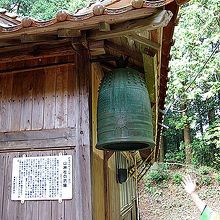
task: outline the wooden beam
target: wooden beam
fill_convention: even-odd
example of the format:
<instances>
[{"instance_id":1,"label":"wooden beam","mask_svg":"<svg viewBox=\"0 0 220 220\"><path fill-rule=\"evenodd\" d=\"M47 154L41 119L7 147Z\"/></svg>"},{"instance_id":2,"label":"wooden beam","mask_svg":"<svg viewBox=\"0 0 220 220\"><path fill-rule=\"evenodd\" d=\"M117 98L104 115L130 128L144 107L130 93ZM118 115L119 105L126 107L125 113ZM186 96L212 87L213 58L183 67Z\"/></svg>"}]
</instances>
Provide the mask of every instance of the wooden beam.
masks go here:
<instances>
[{"instance_id":1,"label":"wooden beam","mask_svg":"<svg viewBox=\"0 0 220 220\"><path fill-rule=\"evenodd\" d=\"M15 152L24 151L36 151L40 150L40 151L44 150L48 150L65 149L73 148L77 145L76 144L75 138L69 137L71 138L65 139L67 138L60 138L45 140L24 141L18 141L4 142L0 142L0 153L4 152L8 152L17 151Z\"/></svg>"},{"instance_id":2,"label":"wooden beam","mask_svg":"<svg viewBox=\"0 0 220 220\"><path fill-rule=\"evenodd\" d=\"M144 66L146 82L151 102L154 103L156 102L156 98L157 80L157 56L155 55L152 57L146 54L143 54Z\"/></svg>"},{"instance_id":3,"label":"wooden beam","mask_svg":"<svg viewBox=\"0 0 220 220\"><path fill-rule=\"evenodd\" d=\"M98 48L104 48L104 40L101 40L97 41L89 41L88 44L89 50L94 50Z\"/></svg>"},{"instance_id":4,"label":"wooden beam","mask_svg":"<svg viewBox=\"0 0 220 220\"><path fill-rule=\"evenodd\" d=\"M116 51L116 52L129 57L136 61L142 65L143 61L141 53L138 51L131 50L127 48L123 47L122 46L117 44L110 41L105 40L107 41L105 41L105 46L106 50L111 51Z\"/></svg>"},{"instance_id":5,"label":"wooden beam","mask_svg":"<svg viewBox=\"0 0 220 220\"><path fill-rule=\"evenodd\" d=\"M28 43L41 42L55 40L57 39L57 36L55 35L37 35L29 34L31 35L27 34L22 34L20 37L21 43Z\"/></svg>"},{"instance_id":6,"label":"wooden beam","mask_svg":"<svg viewBox=\"0 0 220 220\"><path fill-rule=\"evenodd\" d=\"M36 70L47 69L51 68L60 67L68 65L75 65L75 63L71 62L63 62L65 63L54 64L50 64L42 66L29 67L24 69L23 68L21 69L14 69L9 71L5 70L1 70L0 73L0 75L4 75L16 73L23 72L23 73L26 72L30 72Z\"/></svg>"},{"instance_id":7,"label":"wooden beam","mask_svg":"<svg viewBox=\"0 0 220 220\"><path fill-rule=\"evenodd\" d=\"M144 37L140 36L136 34L132 34L128 35L128 37L133 39L135 41L141 44L151 48L157 50L157 51L161 49L161 45L158 43L152 41Z\"/></svg>"},{"instance_id":8,"label":"wooden beam","mask_svg":"<svg viewBox=\"0 0 220 220\"><path fill-rule=\"evenodd\" d=\"M53 129L37 130L22 131L12 132L6 132L0 133L0 142L20 141L35 140L53 139L60 138L65 138L74 137L76 132L75 128L61 128L57 129Z\"/></svg>"},{"instance_id":9,"label":"wooden beam","mask_svg":"<svg viewBox=\"0 0 220 220\"><path fill-rule=\"evenodd\" d=\"M102 62L101 65L104 72L109 72L115 69L116 67L111 64L110 64L106 62Z\"/></svg>"},{"instance_id":10,"label":"wooden beam","mask_svg":"<svg viewBox=\"0 0 220 220\"><path fill-rule=\"evenodd\" d=\"M68 28L62 28L64 29L59 29L57 32L57 34L59 38L68 37L68 38L79 37L81 36L81 32L80 30L76 30Z\"/></svg>"},{"instance_id":11,"label":"wooden beam","mask_svg":"<svg viewBox=\"0 0 220 220\"><path fill-rule=\"evenodd\" d=\"M139 182L144 176L150 168L151 166L151 164L148 164L141 172L138 176L137 178L137 182Z\"/></svg>"},{"instance_id":12,"label":"wooden beam","mask_svg":"<svg viewBox=\"0 0 220 220\"><path fill-rule=\"evenodd\" d=\"M111 55L105 55L103 56L98 56L90 59L91 62L94 63L98 62L99 63L105 63L109 61L115 61L116 59L116 57Z\"/></svg>"},{"instance_id":13,"label":"wooden beam","mask_svg":"<svg viewBox=\"0 0 220 220\"><path fill-rule=\"evenodd\" d=\"M111 31L106 32L102 32L97 30L93 30L88 33L88 39L93 40L99 40L112 38L119 37L126 35L136 30L143 28L145 28L145 30L152 30L157 29L157 28L166 26L168 24L172 17L172 13L169 11L164 10L160 11L156 14L146 18L132 20L120 24L116 24L111 26Z\"/></svg>"},{"instance_id":14,"label":"wooden beam","mask_svg":"<svg viewBox=\"0 0 220 220\"><path fill-rule=\"evenodd\" d=\"M10 39L5 39L1 40L1 43L4 42L8 44L11 44L14 40L15 42L15 44L13 44L10 46L4 47L0 49L0 52L8 52L18 50L22 48L22 50L26 50L36 46L45 45L47 45L49 47L56 47L57 44L62 45L70 43L73 40L67 39L61 39L48 41L47 43L38 42L34 43L30 43L21 45L19 40L16 38L8 38ZM19 45L18 43L19 41Z\"/></svg>"},{"instance_id":15,"label":"wooden beam","mask_svg":"<svg viewBox=\"0 0 220 220\"><path fill-rule=\"evenodd\" d=\"M20 45L21 43L20 37L19 39L15 38L11 38L9 39L4 39L0 40L0 50L3 49L5 48L3 47L8 47Z\"/></svg>"},{"instance_id":16,"label":"wooden beam","mask_svg":"<svg viewBox=\"0 0 220 220\"><path fill-rule=\"evenodd\" d=\"M155 139L156 142L157 135L157 131L158 119L157 115L158 107L158 85L157 60L157 56L156 54L152 56L145 54L143 54L144 67L145 75L146 82L149 95L151 103L156 103L152 108L152 113L153 127L153 131Z\"/></svg>"},{"instance_id":17,"label":"wooden beam","mask_svg":"<svg viewBox=\"0 0 220 220\"><path fill-rule=\"evenodd\" d=\"M34 59L44 57L59 56L63 54L64 55L69 55L74 54L74 51L69 41L55 41L57 42L49 43L51 42L43 43L29 44L25 44L22 46L15 46L7 48L1 48L0 50L0 54L1 60L0 58L0 63L17 61Z\"/></svg>"},{"instance_id":18,"label":"wooden beam","mask_svg":"<svg viewBox=\"0 0 220 220\"><path fill-rule=\"evenodd\" d=\"M106 53L104 48L97 48L96 50L92 50L91 49L90 54L92 57L102 55Z\"/></svg>"},{"instance_id":19,"label":"wooden beam","mask_svg":"<svg viewBox=\"0 0 220 220\"><path fill-rule=\"evenodd\" d=\"M59 129L55 129L39 130L33 131L35 130L26 131L8 132L0 133L0 152L5 151L22 151L42 149L53 148L70 147L74 147L76 144L76 129L74 128L63 128Z\"/></svg>"},{"instance_id":20,"label":"wooden beam","mask_svg":"<svg viewBox=\"0 0 220 220\"><path fill-rule=\"evenodd\" d=\"M104 41L102 40L100 41L92 41L88 42L88 45L91 57L92 56L96 56L105 54Z\"/></svg>"}]
</instances>

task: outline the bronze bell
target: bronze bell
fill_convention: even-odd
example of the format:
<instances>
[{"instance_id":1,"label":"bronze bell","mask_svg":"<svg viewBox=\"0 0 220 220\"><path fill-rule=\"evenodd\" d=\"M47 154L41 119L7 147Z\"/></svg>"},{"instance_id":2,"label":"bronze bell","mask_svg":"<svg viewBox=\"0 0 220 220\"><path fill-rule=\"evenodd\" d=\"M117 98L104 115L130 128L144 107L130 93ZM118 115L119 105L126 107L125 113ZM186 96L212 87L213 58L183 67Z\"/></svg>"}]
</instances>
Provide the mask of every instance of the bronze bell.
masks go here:
<instances>
[{"instance_id":1,"label":"bronze bell","mask_svg":"<svg viewBox=\"0 0 220 220\"><path fill-rule=\"evenodd\" d=\"M150 100L143 75L134 69L128 68L118 68L104 77L100 87L98 100L97 125L98 142L96 148L104 150L124 151L144 149L147 148L152 147L154 143L153 138L152 116Z\"/></svg>"}]
</instances>

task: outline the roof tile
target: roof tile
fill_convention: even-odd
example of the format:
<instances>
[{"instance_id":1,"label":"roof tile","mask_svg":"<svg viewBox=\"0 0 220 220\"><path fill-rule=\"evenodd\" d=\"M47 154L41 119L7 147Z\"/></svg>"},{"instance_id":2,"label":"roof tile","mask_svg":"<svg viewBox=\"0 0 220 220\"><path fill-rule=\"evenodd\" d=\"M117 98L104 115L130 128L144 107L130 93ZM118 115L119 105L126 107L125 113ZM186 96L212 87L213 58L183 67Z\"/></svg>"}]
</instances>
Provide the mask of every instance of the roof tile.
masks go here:
<instances>
[{"instance_id":1,"label":"roof tile","mask_svg":"<svg viewBox=\"0 0 220 220\"><path fill-rule=\"evenodd\" d=\"M59 22L70 21L74 22L89 19L96 16L108 15L112 15L112 16L124 13L132 10L136 10L136 8L145 8L148 10L154 8L162 7L175 0L150 0L152 1L146 0L102 0L95 3L92 3L86 8L79 9L75 14L70 13L66 11L59 11L53 19L45 21L38 21L31 18L21 18L16 14L7 12L7 10L0 8L0 34L6 32L6 33L10 32L14 32L20 30L24 28L34 27L38 27L40 28L49 26Z\"/></svg>"}]
</instances>

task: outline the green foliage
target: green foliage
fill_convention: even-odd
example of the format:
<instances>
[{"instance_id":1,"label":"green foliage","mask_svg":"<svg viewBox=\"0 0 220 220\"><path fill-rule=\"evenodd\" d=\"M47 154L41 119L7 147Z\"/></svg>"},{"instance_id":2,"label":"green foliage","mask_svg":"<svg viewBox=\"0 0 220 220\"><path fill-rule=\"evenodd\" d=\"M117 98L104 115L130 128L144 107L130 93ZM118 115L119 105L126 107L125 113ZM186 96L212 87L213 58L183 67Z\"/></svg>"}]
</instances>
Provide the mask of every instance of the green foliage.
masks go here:
<instances>
[{"instance_id":1,"label":"green foliage","mask_svg":"<svg viewBox=\"0 0 220 220\"><path fill-rule=\"evenodd\" d=\"M202 175L200 180L200 184L203 185L208 186L212 183L212 179L211 175L212 171L213 171L211 167L206 166L203 166L199 167L199 174L201 174Z\"/></svg>"},{"instance_id":2,"label":"green foliage","mask_svg":"<svg viewBox=\"0 0 220 220\"><path fill-rule=\"evenodd\" d=\"M168 176L166 173L162 173L158 171L152 171L151 173L150 171L149 178L151 181L152 182L156 183L157 184L161 183L163 180L167 180Z\"/></svg>"},{"instance_id":3,"label":"green foliage","mask_svg":"<svg viewBox=\"0 0 220 220\"><path fill-rule=\"evenodd\" d=\"M23 16L29 16L38 19L49 19L53 17L58 11L63 10L67 10L70 12L74 12L77 10L76 9L84 7L89 4L90 0L61 0L63 1L57 0L0 0L0 7L5 8L9 10L17 13Z\"/></svg>"},{"instance_id":4,"label":"green foliage","mask_svg":"<svg viewBox=\"0 0 220 220\"><path fill-rule=\"evenodd\" d=\"M210 145L209 146L205 140L198 139L194 139L192 144L193 154L193 163L196 165L209 166L213 166L213 158L212 147Z\"/></svg>"},{"instance_id":5,"label":"green foliage","mask_svg":"<svg viewBox=\"0 0 220 220\"><path fill-rule=\"evenodd\" d=\"M175 45L172 49L172 59L170 63L171 71L169 74L169 82L167 102L167 110L164 123L170 127L164 132L165 148L167 153L166 157L171 160L175 159L182 162L185 157L185 153L184 148L181 148L181 144L184 140L183 135L183 129L186 124L190 124L190 133L192 141L192 160L194 164L199 165L211 166L220 170L220 120L218 119L220 115L220 48L220 29L219 14L220 2L217 0L192 0L183 6L180 11L180 21L175 30Z\"/></svg>"},{"instance_id":6,"label":"green foliage","mask_svg":"<svg viewBox=\"0 0 220 220\"><path fill-rule=\"evenodd\" d=\"M164 181L168 180L169 176L167 166L164 164L159 164L156 168L152 168L149 173L145 176L145 181L147 184L148 185L157 184L155 185L163 183Z\"/></svg>"},{"instance_id":7,"label":"green foliage","mask_svg":"<svg viewBox=\"0 0 220 220\"><path fill-rule=\"evenodd\" d=\"M194 164L199 165L206 166L210 166L217 169L220 169L220 124L219 120L216 120L207 130L204 134L202 139L195 138L192 144L193 152L193 160Z\"/></svg>"},{"instance_id":8,"label":"green foliage","mask_svg":"<svg viewBox=\"0 0 220 220\"><path fill-rule=\"evenodd\" d=\"M209 176L202 176L201 181L200 179L200 184L207 186L209 186L212 182L212 178Z\"/></svg>"},{"instance_id":9,"label":"green foliage","mask_svg":"<svg viewBox=\"0 0 220 220\"><path fill-rule=\"evenodd\" d=\"M175 184L179 185L182 181L182 174L178 173L174 173L173 177L172 175L172 180Z\"/></svg>"},{"instance_id":10,"label":"green foliage","mask_svg":"<svg viewBox=\"0 0 220 220\"><path fill-rule=\"evenodd\" d=\"M173 162L184 163L185 159L185 155L184 151L180 150L181 151L177 151L171 152L170 150L167 154L166 152L165 158L165 161L168 162Z\"/></svg>"},{"instance_id":11,"label":"green foliage","mask_svg":"<svg viewBox=\"0 0 220 220\"><path fill-rule=\"evenodd\" d=\"M210 168L206 166L201 166L199 169L199 173L203 175L208 175L210 171Z\"/></svg>"},{"instance_id":12,"label":"green foliage","mask_svg":"<svg viewBox=\"0 0 220 220\"><path fill-rule=\"evenodd\" d=\"M216 181L220 186L220 175L219 173L216 177Z\"/></svg>"}]
</instances>

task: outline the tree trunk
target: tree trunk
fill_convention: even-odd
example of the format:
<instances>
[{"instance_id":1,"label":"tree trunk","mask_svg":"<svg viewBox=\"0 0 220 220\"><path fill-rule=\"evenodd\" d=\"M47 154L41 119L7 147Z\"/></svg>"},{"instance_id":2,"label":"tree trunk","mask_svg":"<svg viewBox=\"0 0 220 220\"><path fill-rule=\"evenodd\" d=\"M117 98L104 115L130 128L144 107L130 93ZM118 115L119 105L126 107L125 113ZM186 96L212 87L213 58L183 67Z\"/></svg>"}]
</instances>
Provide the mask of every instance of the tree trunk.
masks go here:
<instances>
[{"instance_id":1,"label":"tree trunk","mask_svg":"<svg viewBox=\"0 0 220 220\"><path fill-rule=\"evenodd\" d=\"M188 119L186 119L186 121L184 125L183 132L184 137L185 153L186 160L185 161L186 164L191 164L192 160L192 149L191 144L190 129L190 125ZM185 118L187 115L187 106L186 102L183 106L182 116Z\"/></svg>"},{"instance_id":2,"label":"tree trunk","mask_svg":"<svg viewBox=\"0 0 220 220\"><path fill-rule=\"evenodd\" d=\"M212 124L215 120L215 109L212 108L208 110L208 117L209 125L213 125Z\"/></svg>"},{"instance_id":3,"label":"tree trunk","mask_svg":"<svg viewBox=\"0 0 220 220\"><path fill-rule=\"evenodd\" d=\"M159 161L162 162L164 162L164 140L163 135L161 135L160 146L160 157Z\"/></svg>"},{"instance_id":4,"label":"tree trunk","mask_svg":"<svg viewBox=\"0 0 220 220\"><path fill-rule=\"evenodd\" d=\"M199 126L199 130L200 130L202 137L204 133L203 128L203 121L201 109L200 107L201 103L198 103L198 100L196 103L197 111L200 117L198 117Z\"/></svg>"},{"instance_id":5,"label":"tree trunk","mask_svg":"<svg viewBox=\"0 0 220 220\"><path fill-rule=\"evenodd\" d=\"M191 164L192 160L192 153L191 142L190 131L190 127L188 122L187 122L184 127L184 138L185 148L186 162L185 160L186 164Z\"/></svg>"}]
</instances>

